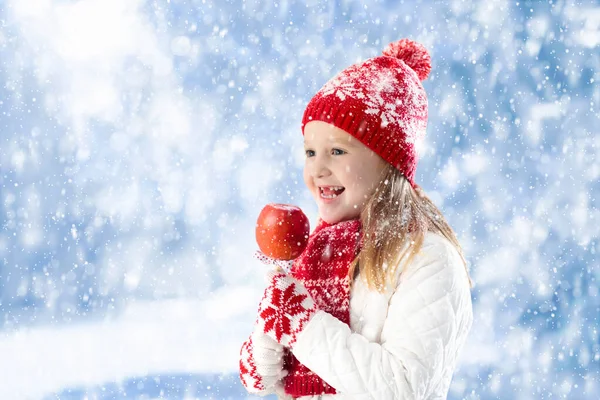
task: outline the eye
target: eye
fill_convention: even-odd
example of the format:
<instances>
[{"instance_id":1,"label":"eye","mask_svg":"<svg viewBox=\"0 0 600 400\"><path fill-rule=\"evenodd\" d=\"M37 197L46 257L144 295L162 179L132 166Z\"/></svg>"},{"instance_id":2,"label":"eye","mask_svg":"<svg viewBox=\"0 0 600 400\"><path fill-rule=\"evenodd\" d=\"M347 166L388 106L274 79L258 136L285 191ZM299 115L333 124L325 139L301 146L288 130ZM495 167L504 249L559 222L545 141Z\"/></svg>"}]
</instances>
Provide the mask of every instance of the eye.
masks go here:
<instances>
[{"instance_id":1,"label":"eye","mask_svg":"<svg viewBox=\"0 0 600 400\"><path fill-rule=\"evenodd\" d=\"M335 148L334 148L331 150L333 155L342 155L347 153L343 150ZM313 150L305 150L305 155L308 157L312 157L315 155L315 151Z\"/></svg>"}]
</instances>

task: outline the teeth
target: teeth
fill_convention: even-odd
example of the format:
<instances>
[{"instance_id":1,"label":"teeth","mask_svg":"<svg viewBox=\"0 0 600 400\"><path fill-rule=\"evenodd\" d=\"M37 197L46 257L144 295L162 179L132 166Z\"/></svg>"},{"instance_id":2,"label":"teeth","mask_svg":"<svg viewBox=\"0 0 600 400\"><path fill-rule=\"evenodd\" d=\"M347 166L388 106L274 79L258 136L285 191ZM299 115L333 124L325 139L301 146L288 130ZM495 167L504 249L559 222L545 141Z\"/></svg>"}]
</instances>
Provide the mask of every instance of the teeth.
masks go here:
<instances>
[{"instance_id":1,"label":"teeth","mask_svg":"<svg viewBox=\"0 0 600 400\"><path fill-rule=\"evenodd\" d=\"M320 194L322 198L328 199L332 199L338 197L338 194L325 195L323 192L323 187L320 187ZM332 186L328 188L331 190L341 190L345 188L343 187L336 187Z\"/></svg>"}]
</instances>

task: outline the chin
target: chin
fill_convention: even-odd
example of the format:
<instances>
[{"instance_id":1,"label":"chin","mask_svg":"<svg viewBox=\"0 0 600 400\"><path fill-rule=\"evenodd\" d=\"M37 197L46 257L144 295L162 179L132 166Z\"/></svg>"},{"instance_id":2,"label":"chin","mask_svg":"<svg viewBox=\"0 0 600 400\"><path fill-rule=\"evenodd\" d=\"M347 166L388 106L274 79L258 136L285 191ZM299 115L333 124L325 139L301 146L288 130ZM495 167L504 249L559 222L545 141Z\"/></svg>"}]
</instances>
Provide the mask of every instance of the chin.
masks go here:
<instances>
[{"instance_id":1,"label":"chin","mask_svg":"<svg viewBox=\"0 0 600 400\"><path fill-rule=\"evenodd\" d=\"M333 218L333 219L326 216L321 216L321 219L328 224L333 225L331 224L335 224L340 221L336 220L338 219Z\"/></svg>"},{"instance_id":2,"label":"chin","mask_svg":"<svg viewBox=\"0 0 600 400\"><path fill-rule=\"evenodd\" d=\"M321 219L325 222L329 224L334 224L341 221L341 218L338 216L329 214L325 214L320 211L319 210L319 215Z\"/></svg>"},{"instance_id":3,"label":"chin","mask_svg":"<svg viewBox=\"0 0 600 400\"><path fill-rule=\"evenodd\" d=\"M326 215L320 214L321 219L327 223L330 224L335 224L341 222L358 218L359 217L353 217L346 215Z\"/></svg>"}]
</instances>

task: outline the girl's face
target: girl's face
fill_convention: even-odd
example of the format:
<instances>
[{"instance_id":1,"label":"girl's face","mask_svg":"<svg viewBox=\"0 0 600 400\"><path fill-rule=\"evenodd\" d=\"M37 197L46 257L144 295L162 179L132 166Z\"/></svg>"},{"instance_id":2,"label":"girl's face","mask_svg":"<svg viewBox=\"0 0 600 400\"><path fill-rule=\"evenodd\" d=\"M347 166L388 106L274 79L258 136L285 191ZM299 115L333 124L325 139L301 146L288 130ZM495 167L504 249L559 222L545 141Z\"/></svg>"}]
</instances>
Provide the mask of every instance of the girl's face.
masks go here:
<instances>
[{"instance_id":1,"label":"girl's face","mask_svg":"<svg viewBox=\"0 0 600 400\"><path fill-rule=\"evenodd\" d=\"M304 181L317 203L320 217L327 223L331 224L358 218L366 203L379 183L380 177L387 162L348 133L330 124L320 121L312 121L305 126L304 133L305 160L304 173Z\"/></svg>"}]
</instances>

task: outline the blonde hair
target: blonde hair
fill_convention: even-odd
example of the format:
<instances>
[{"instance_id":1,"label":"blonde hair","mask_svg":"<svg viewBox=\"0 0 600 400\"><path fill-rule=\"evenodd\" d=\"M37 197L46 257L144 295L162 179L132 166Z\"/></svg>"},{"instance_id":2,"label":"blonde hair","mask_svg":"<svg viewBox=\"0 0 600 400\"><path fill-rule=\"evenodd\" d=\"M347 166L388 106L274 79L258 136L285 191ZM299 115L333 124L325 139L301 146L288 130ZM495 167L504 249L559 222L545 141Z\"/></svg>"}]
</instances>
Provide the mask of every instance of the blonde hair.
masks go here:
<instances>
[{"instance_id":1,"label":"blonde hair","mask_svg":"<svg viewBox=\"0 0 600 400\"><path fill-rule=\"evenodd\" d=\"M406 266L420 250L427 232L439 233L449 240L456 248L463 262L471 289L473 284L468 272L467 265L462 249L453 231L440 211L420 188L414 189L405 177L390 164L387 165L382 172L382 178L360 215L363 239L361 251L350 266L349 274L351 285L359 274L366 279L369 288L382 292L388 283L395 284L394 278L401 261L408 255L403 264Z\"/></svg>"}]
</instances>

